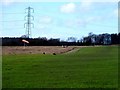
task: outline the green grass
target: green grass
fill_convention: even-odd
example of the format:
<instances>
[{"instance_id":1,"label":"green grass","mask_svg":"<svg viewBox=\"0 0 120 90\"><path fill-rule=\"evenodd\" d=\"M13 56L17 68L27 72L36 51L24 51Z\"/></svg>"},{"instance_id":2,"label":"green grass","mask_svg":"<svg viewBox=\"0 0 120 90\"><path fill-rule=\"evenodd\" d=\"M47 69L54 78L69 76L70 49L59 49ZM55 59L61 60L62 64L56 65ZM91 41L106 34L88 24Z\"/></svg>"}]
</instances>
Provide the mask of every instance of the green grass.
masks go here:
<instances>
[{"instance_id":1,"label":"green grass","mask_svg":"<svg viewBox=\"0 0 120 90\"><path fill-rule=\"evenodd\" d=\"M4 55L3 58L3 88L117 88L118 86L118 47L116 46L103 46L99 47L91 47L81 48L79 51L68 54L58 55L37 55L39 54L33 55L28 54L26 55Z\"/></svg>"}]
</instances>

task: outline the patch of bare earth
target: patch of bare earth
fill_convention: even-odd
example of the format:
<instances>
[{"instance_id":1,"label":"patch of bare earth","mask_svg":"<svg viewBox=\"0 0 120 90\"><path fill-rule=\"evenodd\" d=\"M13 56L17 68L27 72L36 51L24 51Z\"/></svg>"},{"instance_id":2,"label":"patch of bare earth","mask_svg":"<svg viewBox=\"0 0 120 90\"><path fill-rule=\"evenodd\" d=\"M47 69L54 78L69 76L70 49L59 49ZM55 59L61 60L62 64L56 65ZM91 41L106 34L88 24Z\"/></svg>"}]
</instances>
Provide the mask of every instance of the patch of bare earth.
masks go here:
<instances>
[{"instance_id":1,"label":"patch of bare earth","mask_svg":"<svg viewBox=\"0 0 120 90\"><path fill-rule=\"evenodd\" d=\"M72 46L64 47L64 48L61 46L26 46L25 48L22 46L3 46L2 49L2 53L3 55L14 54L43 54L43 53L47 54L51 54L55 53L56 54L60 54L68 52L72 52L70 51L75 50L81 48L80 46Z\"/></svg>"}]
</instances>

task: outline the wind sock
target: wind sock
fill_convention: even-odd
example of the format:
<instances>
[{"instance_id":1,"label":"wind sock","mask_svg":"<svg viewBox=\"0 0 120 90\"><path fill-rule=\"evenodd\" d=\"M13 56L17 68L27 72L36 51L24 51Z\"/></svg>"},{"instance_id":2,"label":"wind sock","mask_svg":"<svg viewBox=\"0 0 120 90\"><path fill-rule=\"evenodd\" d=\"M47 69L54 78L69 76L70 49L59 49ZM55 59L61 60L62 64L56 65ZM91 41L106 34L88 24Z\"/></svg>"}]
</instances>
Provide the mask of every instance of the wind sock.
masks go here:
<instances>
[{"instance_id":1,"label":"wind sock","mask_svg":"<svg viewBox=\"0 0 120 90\"><path fill-rule=\"evenodd\" d=\"M27 43L29 43L29 41L23 39L22 42Z\"/></svg>"}]
</instances>

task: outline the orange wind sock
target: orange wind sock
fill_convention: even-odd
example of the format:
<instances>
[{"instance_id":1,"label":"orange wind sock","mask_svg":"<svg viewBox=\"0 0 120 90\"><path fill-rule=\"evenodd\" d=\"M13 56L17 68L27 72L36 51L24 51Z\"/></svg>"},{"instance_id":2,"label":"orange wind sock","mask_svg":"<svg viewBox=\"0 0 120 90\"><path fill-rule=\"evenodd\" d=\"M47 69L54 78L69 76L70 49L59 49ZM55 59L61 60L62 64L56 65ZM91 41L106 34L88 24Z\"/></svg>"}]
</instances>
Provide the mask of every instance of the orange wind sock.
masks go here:
<instances>
[{"instance_id":1,"label":"orange wind sock","mask_svg":"<svg viewBox=\"0 0 120 90\"><path fill-rule=\"evenodd\" d=\"M22 42L27 43L29 43L29 41L23 39Z\"/></svg>"}]
</instances>

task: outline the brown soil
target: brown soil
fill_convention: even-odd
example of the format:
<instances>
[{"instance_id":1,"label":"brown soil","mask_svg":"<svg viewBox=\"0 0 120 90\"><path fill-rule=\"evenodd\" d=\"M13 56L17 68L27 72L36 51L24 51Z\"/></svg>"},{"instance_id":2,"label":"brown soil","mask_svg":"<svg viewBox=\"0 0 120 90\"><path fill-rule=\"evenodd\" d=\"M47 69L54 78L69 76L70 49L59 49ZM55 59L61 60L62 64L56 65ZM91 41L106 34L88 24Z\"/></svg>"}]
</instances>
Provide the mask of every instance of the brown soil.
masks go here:
<instances>
[{"instance_id":1,"label":"brown soil","mask_svg":"<svg viewBox=\"0 0 120 90\"><path fill-rule=\"evenodd\" d=\"M76 49L81 48L77 46L61 47L63 46L26 46L25 48L22 46L3 46L2 49L2 53L3 55L12 54L51 54L55 53L56 54L60 54L68 52L71 52L73 50L74 51Z\"/></svg>"}]
</instances>

